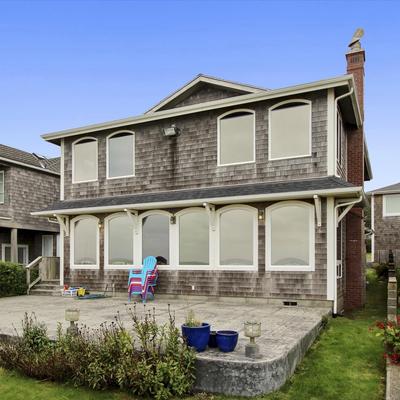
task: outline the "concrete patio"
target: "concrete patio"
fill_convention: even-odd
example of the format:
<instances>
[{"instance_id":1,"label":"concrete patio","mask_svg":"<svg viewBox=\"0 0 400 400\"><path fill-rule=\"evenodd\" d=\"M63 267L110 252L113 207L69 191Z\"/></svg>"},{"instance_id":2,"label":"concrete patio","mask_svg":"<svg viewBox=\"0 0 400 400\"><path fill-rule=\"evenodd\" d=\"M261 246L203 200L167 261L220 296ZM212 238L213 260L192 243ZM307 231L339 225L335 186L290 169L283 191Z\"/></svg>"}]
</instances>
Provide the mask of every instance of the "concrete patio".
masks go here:
<instances>
[{"instance_id":1,"label":"concrete patio","mask_svg":"<svg viewBox=\"0 0 400 400\"><path fill-rule=\"evenodd\" d=\"M198 319L211 324L212 330L231 329L240 331L238 345L233 353L222 353L213 349L197 355L196 382L196 390L233 395L252 396L277 390L294 371L298 363L318 335L322 317L330 312L326 308L287 307L262 304L238 304L233 300L229 302L212 302L192 298L185 300L156 300L147 302L146 310L155 308L158 323L166 322L168 318L168 303L175 314L177 326L184 322L188 309L193 309ZM101 322L112 321L118 310L125 326L129 328L129 316L126 309L134 304L127 304L124 298L112 298L92 300L77 300L73 298L34 296L0 298L0 334L15 335L15 328L20 332L22 318L25 312L34 312L39 320L46 324L50 335L55 335L57 323L61 322L66 327L64 312L66 308L80 308L80 322L91 327L97 327ZM248 340L243 333L243 322L252 318L262 322L262 337L257 341L260 346L261 357L256 360L245 358L244 347ZM145 308L139 302L137 312L143 313Z\"/></svg>"}]
</instances>

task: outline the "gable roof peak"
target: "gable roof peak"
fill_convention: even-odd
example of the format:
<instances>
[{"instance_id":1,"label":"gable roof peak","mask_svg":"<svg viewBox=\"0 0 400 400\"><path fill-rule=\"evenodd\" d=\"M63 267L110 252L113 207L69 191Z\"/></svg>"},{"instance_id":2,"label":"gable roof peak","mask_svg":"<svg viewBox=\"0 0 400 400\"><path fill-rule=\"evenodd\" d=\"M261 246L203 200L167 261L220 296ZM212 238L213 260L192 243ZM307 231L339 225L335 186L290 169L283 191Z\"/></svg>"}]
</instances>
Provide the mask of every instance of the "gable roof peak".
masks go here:
<instances>
[{"instance_id":1,"label":"gable roof peak","mask_svg":"<svg viewBox=\"0 0 400 400\"><path fill-rule=\"evenodd\" d=\"M146 112L144 114L150 114L159 111L169 105L178 102L182 98L189 96L197 88L202 84L206 84L218 87L242 94L247 94L267 92L270 90L268 89L246 84L240 83L223 79L200 73L195 76L195 77L180 88L166 97Z\"/></svg>"}]
</instances>

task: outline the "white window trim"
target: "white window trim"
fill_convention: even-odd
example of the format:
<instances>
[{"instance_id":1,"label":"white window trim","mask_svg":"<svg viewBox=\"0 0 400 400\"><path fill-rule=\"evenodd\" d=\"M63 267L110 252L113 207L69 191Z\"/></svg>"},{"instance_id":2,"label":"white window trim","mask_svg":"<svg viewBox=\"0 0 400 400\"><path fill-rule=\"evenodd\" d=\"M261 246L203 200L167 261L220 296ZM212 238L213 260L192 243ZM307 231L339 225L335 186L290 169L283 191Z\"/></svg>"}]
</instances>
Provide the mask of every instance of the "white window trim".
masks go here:
<instances>
[{"instance_id":1,"label":"white window trim","mask_svg":"<svg viewBox=\"0 0 400 400\"><path fill-rule=\"evenodd\" d=\"M212 269L213 263L213 257L212 232L210 221L209 222L209 265L180 265L180 255L179 251L180 239L179 237L180 217L186 214L194 212L201 212L207 215L207 211L201 207L191 207L181 210L175 214L176 222L173 226L172 238L170 237L173 241L173 249L174 256L173 260L176 267L171 269L184 270L208 270Z\"/></svg>"},{"instance_id":2,"label":"white window trim","mask_svg":"<svg viewBox=\"0 0 400 400\"><path fill-rule=\"evenodd\" d=\"M383 212L383 217L387 217L400 216L400 213L388 213L386 209L387 206L386 201L388 197L393 195L400 196L400 193L396 194L391 194L383 195L383 208L382 206Z\"/></svg>"},{"instance_id":3,"label":"white window trim","mask_svg":"<svg viewBox=\"0 0 400 400\"><path fill-rule=\"evenodd\" d=\"M156 215L162 215L170 218L173 214L167 211L163 210L149 210L139 215L139 221L138 238L137 242L138 242L137 250L138 258L138 264L141 265L143 256L142 257L143 243L143 219L149 216ZM174 248L172 241L173 235L173 226L176 226L178 224L172 225L169 219L169 264L165 265L159 265L158 269L172 270L177 268L172 268L172 260Z\"/></svg>"},{"instance_id":4,"label":"white window trim","mask_svg":"<svg viewBox=\"0 0 400 400\"><path fill-rule=\"evenodd\" d=\"M94 137L88 137L90 136L86 137L80 138L72 143L72 184L94 182L98 181L98 140ZM95 156L96 162L96 178L94 179L81 181L77 181L75 178L75 148L76 147L74 146L85 140L92 140L96 142L96 158Z\"/></svg>"},{"instance_id":5,"label":"white window trim","mask_svg":"<svg viewBox=\"0 0 400 400\"><path fill-rule=\"evenodd\" d=\"M29 245L18 244L17 247L26 249L26 254L25 252L26 257L25 261L27 261L22 265L27 265L29 262ZM2 261L6 261L5 258L5 250L6 248L10 248L11 250L11 244L9 243L3 243L2 246Z\"/></svg>"},{"instance_id":6,"label":"white window trim","mask_svg":"<svg viewBox=\"0 0 400 400\"><path fill-rule=\"evenodd\" d=\"M110 180L128 178L135 177L135 166L136 162L135 147L135 132L130 130L122 130L114 132L107 136L106 141L106 176L107 180ZM124 175L112 177L109 176L109 141L112 137L116 135L122 134L124 133L131 134L133 137L133 173L129 175Z\"/></svg>"},{"instance_id":7,"label":"white window trim","mask_svg":"<svg viewBox=\"0 0 400 400\"><path fill-rule=\"evenodd\" d=\"M0 176L2 176L2 185L0 187L2 190L3 195L3 199L4 200L0 201L0 204L4 204L5 202L5 175L4 171L0 171ZM0 189L0 194L1 192L1 191Z\"/></svg>"},{"instance_id":8,"label":"white window trim","mask_svg":"<svg viewBox=\"0 0 400 400\"><path fill-rule=\"evenodd\" d=\"M132 222L131 220L126 212L118 212L107 216L104 220L104 269L109 270L125 270L133 268L135 265L135 228L133 222L132 225L132 236L133 244L132 248L133 254L132 253L133 264L123 265L117 265L109 264L109 223L112 219L120 217L126 217Z\"/></svg>"},{"instance_id":9,"label":"white window trim","mask_svg":"<svg viewBox=\"0 0 400 400\"><path fill-rule=\"evenodd\" d=\"M52 244L51 249L52 249L51 253L52 251L52 257L54 254L54 236L52 235L42 235L42 256L43 256L45 251L43 250L45 250L44 246L45 242L45 238L51 238L51 242Z\"/></svg>"},{"instance_id":10,"label":"white window trim","mask_svg":"<svg viewBox=\"0 0 400 400\"><path fill-rule=\"evenodd\" d=\"M99 269L100 252L99 229L99 218L92 215L80 215L70 220L70 269ZM84 265L74 264L74 253L75 231L75 222L84 219L88 218L93 219L97 222L96 237L96 264L92 265Z\"/></svg>"},{"instance_id":11,"label":"white window trim","mask_svg":"<svg viewBox=\"0 0 400 400\"><path fill-rule=\"evenodd\" d=\"M266 242L265 247L266 251L265 258L266 271L284 271L291 272L295 271L302 272L306 272L315 271L315 214L314 205L301 201L283 201L273 204L265 209L265 217L266 221L265 226L265 240ZM272 243L271 238L271 215L274 210L288 206L300 206L309 209L309 215L310 233L309 242L309 249L310 265L306 266L301 265L297 266L289 265L287 266L283 265L275 266L271 264L271 247Z\"/></svg>"},{"instance_id":12,"label":"white window trim","mask_svg":"<svg viewBox=\"0 0 400 400\"><path fill-rule=\"evenodd\" d=\"M268 160L273 161L309 157L312 155L312 101L305 99L289 99L291 100L286 100L278 103L272 106L268 110ZM293 156L281 157L272 158L271 153L271 145L272 141L271 128L271 112L285 104L289 104L291 103L301 103L310 105L309 120L309 150L307 154Z\"/></svg>"},{"instance_id":13,"label":"white window trim","mask_svg":"<svg viewBox=\"0 0 400 400\"><path fill-rule=\"evenodd\" d=\"M216 269L220 270L239 271L258 271L258 209L254 207L246 205L236 204L222 207L216 211L216 241L214 241L216 249ZM220 265L220 246L221 242L220 233L220 219L223 214L232 210L243 210L247 211L251 213L253 217L253 265Z\"/></svg>"},{"instance_id":14,"label":"white window trim","mask_svg":"<svg viewBox=\"0 0 400 400\"><path fill-rule=\"evenodd\" d=\"M254 110L248 109L234 109L236 110L231 110L217 117L217 167L238 165L255 163L256 159L256 115ZM225 117L231 114L240 113L245 112L253 115L253 159L249 161L221 164L220 159L220 121Z\"/></svg>"}]
</instances>

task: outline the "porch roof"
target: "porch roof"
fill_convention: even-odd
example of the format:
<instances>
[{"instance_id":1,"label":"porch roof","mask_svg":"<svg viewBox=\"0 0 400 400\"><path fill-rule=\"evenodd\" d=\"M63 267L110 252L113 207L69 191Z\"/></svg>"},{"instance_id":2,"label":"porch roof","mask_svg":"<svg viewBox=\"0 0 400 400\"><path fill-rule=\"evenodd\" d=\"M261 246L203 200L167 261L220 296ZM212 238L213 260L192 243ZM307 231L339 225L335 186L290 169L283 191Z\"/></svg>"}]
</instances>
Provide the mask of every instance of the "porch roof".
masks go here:
<instances>
[{"instance_id":1,"label":"porch roof","mask_svg":"<svg viewBox=\"0 0 400 400\"><path fill-rule=\"evenodd\" d=\"M143 210L147 209L195 206L201 206L205 203L222 204L250 202L257 202L287 199L311 198L315 195L324 196L349 197L363 195L363 189L334 176L310 179L234 185L229 185L176 190L152 192L136 194L62 201L58 201L43 210L31 213L35 215L51 216L55 214L61 214L70 215L82 213L97 213L130 209Z\"/></svg>"}]
</instances>

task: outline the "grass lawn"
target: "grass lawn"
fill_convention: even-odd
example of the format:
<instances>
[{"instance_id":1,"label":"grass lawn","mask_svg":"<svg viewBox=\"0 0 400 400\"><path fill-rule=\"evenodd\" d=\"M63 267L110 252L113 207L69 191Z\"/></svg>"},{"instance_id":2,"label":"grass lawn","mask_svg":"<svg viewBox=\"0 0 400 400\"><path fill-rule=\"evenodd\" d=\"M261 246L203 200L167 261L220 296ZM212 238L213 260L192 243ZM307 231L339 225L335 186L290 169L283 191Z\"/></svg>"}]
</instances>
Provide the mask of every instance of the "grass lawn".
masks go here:
<instances>
[{"instance_id":1,"label":"grass lawn","mask_svg":"<svg viewBox=\"0 0 400 400\"><path fill-rule=\"evenodd\" d=\"M368 329L376 320L385 318L385 308L386 284L377 280L370 270L368 276L369 282L366 308L345 317L339 317L331 320L328 327L321 335L318 341L314 344L290 381L278 392L258 398L266 400L382 400L384 396L384 362L382 356L382 346L379 339L374 336ZM30 400L34 399L47 400L67 400L71 399L88 400L125 400L131 398L126 394L115 392L95 392L88 390L74 388L70 386L35 381L0 369L0 400ZM192 398L204 399L227 400L229 397L200 395Z\"/></svg>"}]
</instances>

